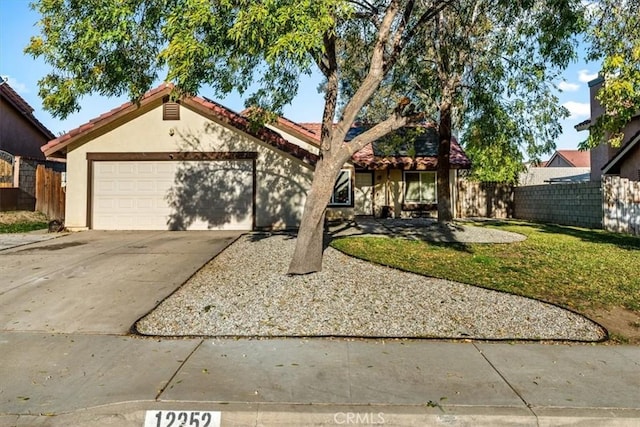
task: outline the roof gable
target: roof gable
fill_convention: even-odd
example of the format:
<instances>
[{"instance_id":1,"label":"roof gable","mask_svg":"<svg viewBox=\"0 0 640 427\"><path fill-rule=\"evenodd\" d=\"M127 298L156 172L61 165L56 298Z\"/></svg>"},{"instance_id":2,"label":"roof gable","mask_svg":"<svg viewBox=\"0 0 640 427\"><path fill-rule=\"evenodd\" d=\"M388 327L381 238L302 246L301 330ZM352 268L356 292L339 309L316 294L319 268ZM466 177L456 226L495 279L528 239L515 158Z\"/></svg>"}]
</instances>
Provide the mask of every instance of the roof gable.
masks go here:
<instances>
[{"instance_id":1,"label":"roof gable","mask_svg":"<svg viewBox=\"0 0 640 427\"><path fill-rule=\"evenodd\" d=\"M18 111L41 133L47 138L51 139L55 137L53 133L36 118L33 114L34 109L6 82L0 83L0 96L4 99Z\"/></svg>"},{"instance_id":2,"label":"roof gable","mask_svg":"<svg viewBox=\"0 0 640 427\"><path fill-rule=\"evenodd\" d=\"M590 151L570 150L557 150L549 160L547 163L547 168L551 164L555 158L560 158L571 167L590 167Z\"/></svg>"},{"instance_id":3,"label":"roof gable","mask_svg":"<svg viewBox=\"0 0 640 427\"><path fill-rule=\"evenodd\" d=\"M223 123L291 155L306 163L314 164L318 161L318 156L288 141L276 132L271 130L264 126L256 126L245 117L207 98L196 96L184 97L177 102L205 117ZM132 118L144 111L144 107L160 105L166 97L170 95L174 88L172 84L164 84L149 91L136 103L128 102L101 115L59 137L52 140L42 147L42 151L48 156L66 152L67 147L74 142L82 140L89 140L110 125L117 121Z\"/></svg>"}]
</instances>

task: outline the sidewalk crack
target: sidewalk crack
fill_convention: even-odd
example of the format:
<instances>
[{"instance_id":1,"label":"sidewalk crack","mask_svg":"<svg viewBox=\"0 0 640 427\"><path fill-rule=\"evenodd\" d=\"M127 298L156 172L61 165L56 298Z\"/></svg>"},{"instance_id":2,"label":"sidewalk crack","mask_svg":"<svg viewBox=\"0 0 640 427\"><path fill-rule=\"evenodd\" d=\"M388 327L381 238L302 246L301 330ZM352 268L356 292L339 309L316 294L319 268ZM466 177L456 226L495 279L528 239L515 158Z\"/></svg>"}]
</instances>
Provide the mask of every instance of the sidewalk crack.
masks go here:
<instances>
[{"instance_id":1,"label":"sidewalk crack","mask_svg":"<svg viewBox=\"0 0 640 427\"><path fill-rule=\"evenodd\" d=\"M204 341L204 339L200 341L181 363L176 370L171 376L165 385L160 389L155 398L155 401L159 401L161 396L166 390L187 362L193 355L202 345Z\"/></svg>"},{"instance_id":2,"label":"sidewalk crack","mask_svg":"<svg viewBox=\"0 0 640 427\"><path fill-rule=\"evenodd\" d=\"M498 375L522 402L527 409L534 417L536 421L536 425L539 425L539 420L537 415L531 406L518 391L507 379L493 363L489 359L482 350L478 347L476 343L472 344L484 359Z\"/></svg>"}]
</instances>

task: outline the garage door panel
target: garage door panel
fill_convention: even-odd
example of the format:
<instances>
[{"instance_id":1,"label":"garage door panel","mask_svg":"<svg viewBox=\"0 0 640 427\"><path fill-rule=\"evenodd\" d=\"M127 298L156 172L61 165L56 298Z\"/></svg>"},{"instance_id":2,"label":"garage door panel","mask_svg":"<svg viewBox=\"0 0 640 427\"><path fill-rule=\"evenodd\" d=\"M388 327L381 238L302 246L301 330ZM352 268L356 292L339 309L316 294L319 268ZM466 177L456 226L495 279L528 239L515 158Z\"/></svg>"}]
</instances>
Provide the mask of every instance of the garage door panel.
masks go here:
<instances>
[{"instance_id":1,"label":"garage door panel","mask_svg":"<svg viewBox=\"0 0 640 427\"><path fill-rule=\"evenodd\" d=\"M189 161L185 162L169 161L98 161L94 163L92 213L92 229L130 229L134 230L201 229L250 230L252 226L253 196L253 163L249 161Z\"/></svg>"}]
</instances>

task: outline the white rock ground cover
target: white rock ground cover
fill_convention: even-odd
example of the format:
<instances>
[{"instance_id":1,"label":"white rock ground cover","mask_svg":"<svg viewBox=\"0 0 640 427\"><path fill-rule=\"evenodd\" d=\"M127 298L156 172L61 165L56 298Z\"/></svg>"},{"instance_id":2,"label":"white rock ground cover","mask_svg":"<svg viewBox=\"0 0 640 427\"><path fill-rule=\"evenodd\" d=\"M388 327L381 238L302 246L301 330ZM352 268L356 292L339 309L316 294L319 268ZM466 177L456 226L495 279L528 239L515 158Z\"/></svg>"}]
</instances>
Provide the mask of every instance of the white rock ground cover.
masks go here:
<instances>
[{"instance_id":1,"label":"white rock ground cover","mask_svg":"<svg viewBox=\"0 0 640 427\"><path fill-rule=\"evenodd\" d=\"M286 234L252 234L241 238L205 266L183 286L137 323L137 332L147 335L170 336L237 336L241 337L322 336L422 338L525 339L597 341L605 337L605 332L600 326L580 315L543 302L446 280L431 278L376 265L350 257L330 247L325 250L323 272L302 276L288 276L286 272L296 239Z\"/></svg>"}]
</instances>

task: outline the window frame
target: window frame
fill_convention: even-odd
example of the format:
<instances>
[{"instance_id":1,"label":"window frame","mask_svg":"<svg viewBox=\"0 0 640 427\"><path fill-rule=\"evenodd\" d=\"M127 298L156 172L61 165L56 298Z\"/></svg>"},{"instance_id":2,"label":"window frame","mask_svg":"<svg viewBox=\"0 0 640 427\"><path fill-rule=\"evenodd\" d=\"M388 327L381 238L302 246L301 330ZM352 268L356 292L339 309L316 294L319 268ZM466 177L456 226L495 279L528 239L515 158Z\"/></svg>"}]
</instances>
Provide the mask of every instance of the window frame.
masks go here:
<instances>
[{"instance_id":1,"label":"window frame","mask_svg":"<svg viewBox=\"0 0 640 427\"><path fill-rule=\"evenodd\" d=\"M341 169L334 185L328 207L354 207L354 177L353 170L349 168ZM343 173L347 173L348 175L347 183L348 187L348 198L347 202L335 202L337 186Z\"/></svg>"},{"instance_id":2,"label":"window frame","mask_svg":"<svg viewBox=\"0 0 640 427\"><path fill-rule=\"evenodd\" d=\"M437 178L437 173L434 171L403 171L403 177L404 189L403 193L404 203L408 205L434 205L438 203ZM407 195L408 190L407 179L407 174L417 174L419 177L419 186L420 186L418 194L422 197L423 175L427 175L432 176L432 180L434 187L434 200L426 201L422 200L418 201L414 200L408 200Z\"/></svg>"}]
</instances>

